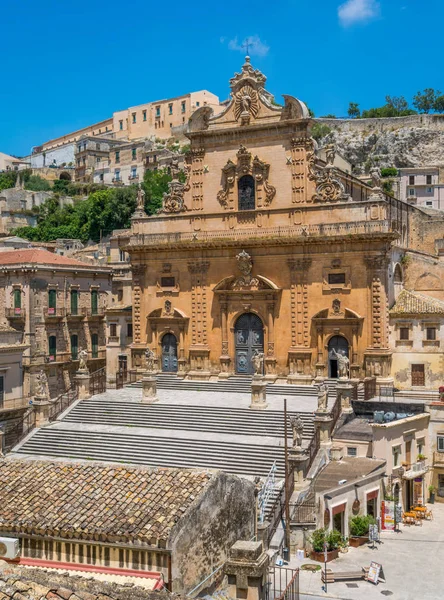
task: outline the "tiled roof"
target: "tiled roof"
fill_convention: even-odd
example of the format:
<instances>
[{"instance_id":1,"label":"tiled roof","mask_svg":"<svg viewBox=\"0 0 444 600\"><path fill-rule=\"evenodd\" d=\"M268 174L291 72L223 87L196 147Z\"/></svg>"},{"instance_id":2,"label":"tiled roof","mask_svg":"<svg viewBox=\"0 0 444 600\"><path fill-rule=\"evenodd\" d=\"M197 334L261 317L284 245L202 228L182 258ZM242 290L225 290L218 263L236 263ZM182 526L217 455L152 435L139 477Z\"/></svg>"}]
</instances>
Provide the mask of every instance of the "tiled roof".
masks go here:
<instances>
[{"instance_id":1,"label":"tiled roof","mask_svg":"<svg viewBox=\"0 0 444 600\"><path fill-rule=\"evenodd\" d=\"M155 468L147 469L133 467L78 463L9 459L0 461L0 531L35 533L49 532L54 536L91 540L107 540L109 536L119 536L121 541L138 541L145 544L158 545L159 540L167 540L172 527L185 513L196 498L200 496L212 477L211 473L186 470Z\"/></svg>"},{"instance_id":2,"label":"tiled roof","mask_svg":"<svg viewBox=\"0 0 444 600\"><path fill-rule=\"evenodd\" d=\"M8 251L0 253L0 266L29 264L50 265L65 267L64 266L80 267L84 268L88 266L87 264L78 260L60 255L54 253L44 249L27 249Z\"/></svg>"},{"instance_id":3,"label":"tiled roof","mask_svg":"<svg viewBox=\"0 0 444 600\"><path fill-rule=\"evenodd\" d=\"M444 314L444 302L432 297L415 292L406 290L402 290L397 299L396 303L390 310L390 315L415 314Z\"/></svg>"},{"instance_id":4,"label":"tiled roof","mask_svg":"<svg viewBox=\"0 0 444 600\"><path fill-rule=\"evenodd\" d=\"M356 480L360 480L376 471L385 465L385 460L360 457L344 457L339 461L332 461L326 465L322 471L317 475L314 484L314 488L316 492L321 492L338 487L341 480L345 480L350 483Z\"/></svg>"},{"instance_id":5,"label":"tiled roof","mask_svg":"<svg viewBox=\"0 0 444 600\"><path fill-rule=\"evenodd\" d=\"M94 580L92 576L89 580L75 575L64 576L60 574L40 569L29 569L0 562L0 600L7 600L107 600L158 600L168 600L174 597L166 591L150 591L138 585L122 585Z\"/></svg>"}]
</instances>

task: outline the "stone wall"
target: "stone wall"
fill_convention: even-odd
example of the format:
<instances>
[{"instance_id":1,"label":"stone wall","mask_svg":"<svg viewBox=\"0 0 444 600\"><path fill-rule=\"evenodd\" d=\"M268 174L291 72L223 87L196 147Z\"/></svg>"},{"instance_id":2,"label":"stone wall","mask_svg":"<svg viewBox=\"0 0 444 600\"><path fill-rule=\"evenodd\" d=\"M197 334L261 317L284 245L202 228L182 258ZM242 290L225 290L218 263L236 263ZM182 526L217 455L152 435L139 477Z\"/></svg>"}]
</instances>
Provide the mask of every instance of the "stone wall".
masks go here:
<instances>
[{"instance_id":1,"label":"stone wall","mask_svg":"<svg viewBox=\"0 0 444 600\"><path fill-rule=\"evenodd\" d=\"M172 566L173 592L181 593L188 592L225 561L231 546L239 539L251 539L254 534L255 524L255 489L253 483L235 476L220 472L211 482L206 491L188 511L173 530L169 543L172 554Z\"/></svg>"}]
</instances>

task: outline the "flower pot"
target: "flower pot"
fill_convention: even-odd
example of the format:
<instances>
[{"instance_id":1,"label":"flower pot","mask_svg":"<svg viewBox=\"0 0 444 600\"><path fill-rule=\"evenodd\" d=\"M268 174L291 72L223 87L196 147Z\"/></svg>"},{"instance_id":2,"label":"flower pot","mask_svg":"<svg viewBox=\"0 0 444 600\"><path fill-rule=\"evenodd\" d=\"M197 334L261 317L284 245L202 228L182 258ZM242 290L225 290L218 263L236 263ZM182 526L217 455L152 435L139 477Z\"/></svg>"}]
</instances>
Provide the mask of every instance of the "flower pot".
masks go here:
<instances>
[{"instance_id":1,"label":"flower pot","mask_svg":"<svg viewBox=\"0 0 444 600\"><path fill-rule=\"evenodd\" d=\"M358 536L354 537L350 537L349 540L349 545L352 547L356 548L365 544L369 542L369 537L367 536Z\"/></svg>"},{"instance_id":2,"label":"flower pot","mask_svg":"<svg viewBox=\"0 0 444 600\"><path fill-rule=\"evenodd\" d=\"M315 561L324 563L325 559L324 554L324 552L320 552L312 551L310 555L310 558ZM328 551L327 554L327 562L329 562L337 558L338 558L339 553L339 549L334 549L336 550Z\"/></svg>"},{"instance_id":3,"label":"flower pot","mask_svg":"<svg viewBox=\"0 0 444 600\"><path fill-rule=\"evenodd\" d=\"M346 546L344 547L340 547L340 553L347 553L348 551L348 547Z\"/></svg>"},{"instance_id":4,"label":"flower pot","mask_svg":"<svg viewBox=\"0 0 444 600\"><path fill-rule=\"evenodd\" d=\"M430 493L429 499L429 503L432 504L436 503L435 502L435 493Z\"/></svg>"}]
</instances>

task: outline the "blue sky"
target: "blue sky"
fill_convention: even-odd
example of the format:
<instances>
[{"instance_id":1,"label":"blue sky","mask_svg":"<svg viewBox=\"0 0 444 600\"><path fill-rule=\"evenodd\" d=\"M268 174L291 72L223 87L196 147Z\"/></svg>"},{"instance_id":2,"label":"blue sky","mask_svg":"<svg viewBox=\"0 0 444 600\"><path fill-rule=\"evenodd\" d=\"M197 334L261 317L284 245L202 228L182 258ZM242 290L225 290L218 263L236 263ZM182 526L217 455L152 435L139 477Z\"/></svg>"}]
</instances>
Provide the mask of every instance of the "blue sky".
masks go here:
<instances>
[{"instance_id":1,"label":"blue sky","mask_svg":"<svg viewBox=\"0 0 444 600\"><path fill-rule=\"evenodd\" d=\"M178 95L198 89L208 89L224 100L229 94L228 80L243 62L242 42L247 38L256 40L250 52L253 65L261 69L268 78L267 88L279 102L282 92L297 96L308 104L318 116L329 113L345 115L349 101L359 102L362 109L383 104L385 95L405 95L408 100L420 89L433 87L444 90L442 75L444 0L300 0L216 2L143 1L135 0L128 2L109 1L2 0L1 7L2 57L3 76L0 91L0 151L17 155L29 154L31 146L111 116L113 111L149 101Z\"/></svg>"}]
</instances>

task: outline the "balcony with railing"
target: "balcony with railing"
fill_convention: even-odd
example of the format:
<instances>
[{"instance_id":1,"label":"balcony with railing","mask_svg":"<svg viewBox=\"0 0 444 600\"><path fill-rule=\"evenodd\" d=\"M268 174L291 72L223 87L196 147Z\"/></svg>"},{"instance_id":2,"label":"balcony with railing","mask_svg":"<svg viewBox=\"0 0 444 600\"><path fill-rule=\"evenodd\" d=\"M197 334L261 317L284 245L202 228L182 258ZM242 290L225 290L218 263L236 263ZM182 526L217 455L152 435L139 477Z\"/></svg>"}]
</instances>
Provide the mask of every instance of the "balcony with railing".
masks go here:
<instances>
[{"instance_id":1,"label":"balcony with railing","mask_svg":"<svg viewBox=\"0 0 444 600\"><path fill-rule=\"evenodd\" d=\"M74 309L70 308L72 309L67 309L66 314L66 316L68 320L77 321L82 320L85 316L83 312L79 309Z\"/></svg>"},{"instance_id":2,"label":"balcony with railing","mask_svg":"<svg viewBox=\"0 0 444 600\"><path fill-rule=\"evenodd\" d=\"M6 317L10 320L16 322L24 322L26 317L26 310L23 308L17 308L11 307L13 308L6 308Z\"/></svg>"},{"instance_id":3,"label":"balcony with railing","mask_svg":"<svg viewBox=\"0 0 444 600\"><path fill-rule=\"evenodd\" d=\"M416 461L415 463L407 464L403 463L402 467L404 468L403 479L413 479L421 476L428 472L428 467L424 458L424 460Z\"/></svg>"},{"instance_id":4,"label":"balcony with railing","mask_svg":"<svg viewBox=\"0 0 444 600\"><path fill-rule=\"evenodd\" d=\"M68 363L72 362L72 353L68 351L58 352L49 353L49 354L45 356L45 363L56 364Z\"/></svg>"},{"instance_id":5,"label":"balcony with railing","mask_svg":"<svg viewBox=\"0 0 444 600\"><path fill-rule=\"evenodd\" d=\"M90 352L88 352L88 359L86 360L105 360L106 356L106 349L100 349L98 350L94 350Z\"/></svg>"},{"instance_id":6,"label":"balcony with railing","mask_svg":"<svg viewBox=\"0 0 444 600\"><path fill-rule=\"evenodd\" d=\"M83 315L89 320L94 320L103 319L105 315L105 308L101 307L96 307L98 308L83 308L82 311Z\"/></svg>"},{"instance_id":7,"label":"balcony with railing","mask_svg":"<svg viewBox=\"0 0 444 600\"><path fill-rule=\"evenodd\" d=\"M120 336L114 335L116 336L110 336L112 335L108 336L108 344L115 344L120 345Z\"/></svg>"},{"instance_id":8,"label":"balcony with railing","mask_svg":"<svg viewBox=\"0 0 444 600\"><path fill-rule=\"evenodd\" d=\"M52 321L59 320L65 317L66 315L66 309L64 308L59 308L47 307L44 311L44 316L45 320Z\"/></svg>"}]
</instances>

